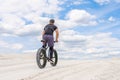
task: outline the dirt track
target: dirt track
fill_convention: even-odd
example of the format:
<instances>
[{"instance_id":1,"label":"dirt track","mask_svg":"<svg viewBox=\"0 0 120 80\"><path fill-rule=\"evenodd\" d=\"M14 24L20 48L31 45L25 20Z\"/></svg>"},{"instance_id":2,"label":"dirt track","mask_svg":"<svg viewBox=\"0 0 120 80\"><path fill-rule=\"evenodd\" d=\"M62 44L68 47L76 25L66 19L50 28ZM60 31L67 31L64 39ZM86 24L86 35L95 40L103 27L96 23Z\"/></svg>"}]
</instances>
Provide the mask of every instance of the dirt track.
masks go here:
<instances>
[{"instance_id":1,"label":"dirt track","mask_svg":"<svg viewBox=\"0 0 120 80\"><path fill-rule=\"evenodd\" d=\"M39 69L37 65L36 64L35 60L31 59L26 60L26 59L22 58L24 59L18 58L20 59L3 58L1 58L0 61L0 80L120 80L120 60L105 60L97 61L99 60L89 61L71 60L60 60L57 66L56 67L52 67L48 62L47 66L43 69Z\"/></svg>"}]
</instances>

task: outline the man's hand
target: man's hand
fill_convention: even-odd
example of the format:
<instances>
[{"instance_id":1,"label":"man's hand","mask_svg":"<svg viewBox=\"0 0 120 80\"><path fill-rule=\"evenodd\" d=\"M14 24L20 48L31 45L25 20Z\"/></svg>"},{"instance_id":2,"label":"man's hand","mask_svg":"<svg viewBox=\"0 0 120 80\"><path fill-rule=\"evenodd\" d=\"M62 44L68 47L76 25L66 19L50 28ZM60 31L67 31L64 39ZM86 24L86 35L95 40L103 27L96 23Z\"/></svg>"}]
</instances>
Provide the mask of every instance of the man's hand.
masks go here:
<instances>
[{"instance_id":1,"label":"man's hand","mask_svg":"<svg viewBox=\"0 0 120 80\"><path fill-rule=\"evenodd\" d=\"M55 40L55 42L58 42L58 40Z\"/></svg>"},{"instance_id":2,"label":"man's hand","mask_svg":"<svg viewBox=\"0 0 120 80\"><path fill-rule=\"evenodd\" d=\"M58 29L55 30L56 34L56 40L54 41L58 42L59 33Z\"/></svg>"}]
</instances>

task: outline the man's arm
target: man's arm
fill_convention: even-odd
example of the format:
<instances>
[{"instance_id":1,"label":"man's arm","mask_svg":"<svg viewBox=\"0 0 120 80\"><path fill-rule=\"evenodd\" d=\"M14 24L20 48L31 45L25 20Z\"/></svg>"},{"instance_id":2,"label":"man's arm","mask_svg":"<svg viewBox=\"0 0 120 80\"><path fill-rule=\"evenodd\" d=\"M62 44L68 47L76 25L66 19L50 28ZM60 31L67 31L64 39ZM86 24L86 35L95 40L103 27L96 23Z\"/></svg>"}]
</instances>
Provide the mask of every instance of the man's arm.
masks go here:
<instances>
[{"instance_id":1,"label":"man's arm","mask_svg":"<svg viewBox=\"0 0 120 80\"><path fill-rule=\"evenodd\" d=\"M42 36L42 40L45 33L45 31L43 29Z\"/></svg>"},{"instance_id":2,"label":"man's arm","mask_svg":"<svg viewBox=\"0 0 120 80\"><path fill-rule=\"evenodd\" d=\"M59 32L59 30L57 29L55 30L56 34L56 40L54 41L58 42Z\"/></svg>"}]
</instances>

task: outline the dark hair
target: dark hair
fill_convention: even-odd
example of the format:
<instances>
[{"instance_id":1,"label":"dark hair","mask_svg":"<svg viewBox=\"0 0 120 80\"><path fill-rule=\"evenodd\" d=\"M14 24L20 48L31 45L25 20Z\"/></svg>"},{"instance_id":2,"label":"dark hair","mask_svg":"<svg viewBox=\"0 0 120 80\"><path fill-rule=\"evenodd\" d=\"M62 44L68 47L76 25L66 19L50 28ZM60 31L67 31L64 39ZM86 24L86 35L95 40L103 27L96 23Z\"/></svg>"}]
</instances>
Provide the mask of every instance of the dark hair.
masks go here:
<instances>
[{"instance_id":1,"label":"dark hair","mask_svg":"<svg viewBox=\"0 0 120 80\"><path fill-rule=\"evenodd\" d=\"M54 19L49 19L51 20L48 22L53 23L56 21Z\"/></svg>"}]
</instances>

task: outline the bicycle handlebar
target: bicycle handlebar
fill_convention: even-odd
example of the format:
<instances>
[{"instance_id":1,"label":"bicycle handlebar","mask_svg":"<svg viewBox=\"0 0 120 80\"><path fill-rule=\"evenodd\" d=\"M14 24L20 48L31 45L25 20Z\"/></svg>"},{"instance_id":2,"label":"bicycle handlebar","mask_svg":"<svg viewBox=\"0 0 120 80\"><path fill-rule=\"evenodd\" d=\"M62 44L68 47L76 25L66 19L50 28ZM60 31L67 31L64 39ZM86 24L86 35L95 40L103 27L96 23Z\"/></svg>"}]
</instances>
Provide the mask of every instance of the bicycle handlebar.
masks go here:
<instances>
[{"instance_id":1,"label":"bicycle handlebar","mask_svg":"<svg viewBox=\"0 0 120 80\"><path fill-rule=\"evenodd\" d=\"M41 40L41 42L45 42L45 40ZM56 41L53 42L56 43Z\"/></svg>"},{"instance_id":2,"label":"bicycle handlebar","mask_svg":"<svg viewBox=\"0 0 120 80\"><path fill-rule=\"evenodd\" d=\"M45 42L45 40L41 40L41 42Z\"/></svg>"}]
</instances>

